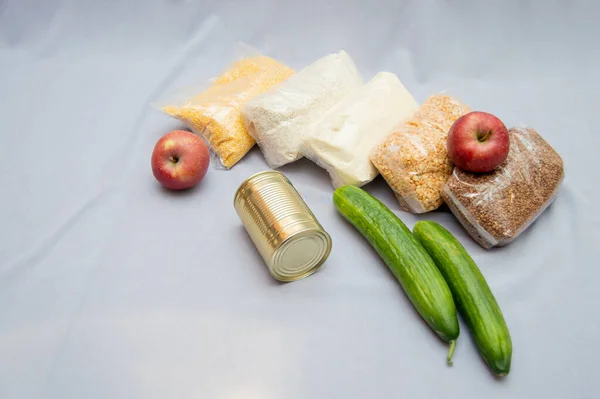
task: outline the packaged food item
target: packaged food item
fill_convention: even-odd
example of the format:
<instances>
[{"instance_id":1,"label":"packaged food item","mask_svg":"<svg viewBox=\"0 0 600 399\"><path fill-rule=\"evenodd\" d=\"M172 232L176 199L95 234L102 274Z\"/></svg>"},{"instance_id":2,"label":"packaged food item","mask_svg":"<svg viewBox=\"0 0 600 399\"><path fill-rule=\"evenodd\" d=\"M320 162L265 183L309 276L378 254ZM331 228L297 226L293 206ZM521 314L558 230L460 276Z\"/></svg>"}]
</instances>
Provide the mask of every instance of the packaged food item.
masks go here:
<instances>
[{"instance_id":1,"label":"packaged food item","mask_svg":"<svg viewBox=\"0 0 600 399\"><path fill-rule=\"evenodd\" d=\"M510 128L509 132L510 140L510 148L508 156L504 163L493 172L484 174L474 174L456 169L443 188L441 197L475 241L485 248L507 245L520 235L526 228L530 226L553 201L564 178L564 170L562 158L533 128Z\"/></svg>"},{"instance_id":2,"label":"packaged food item","mask_svg":"<svg viewBox=\"0 0 600 399\"><path fill-rule=\"evenodd\" d=\"M390 133L418 110L419 105L394 73L380 72L369 82L340 101L312 125L301 147L302 154L329 172L334 188L344 185L351 185L359 187L373 180L378 173L369 159L369 155L374 147L382 142Z\"/></svg>"},{"instance_id":3,"label":"packaged food item","mask_svg":"<svg viewBox=\"0 0 600 399\"><path fill-rule=\"evenodd\" d=\"M290 181L280 172L271 170L258 173L246 179L239 187L234 196L234 207L247 232L266 264L272 277L283 282L290 282L304 278L312 274L320 268L329 256L332 246L331 239Z\"/></svg>"},{"instance_id":4,"label":"packaged food item","mask_svg":"<svg viewBox=\"0 0 600 399\"><path fill-rule=\"evenodd\" d=\"M222 165L226 170L235 165L254 145L255 141L245 128L241 116L240 109L248 100L290 77L295 73L293 69L269 57L260 55L240 59L213 81L207 89L194 95L178 104L170 104L160 107L164 112L181 121L195 133L203 137Z\"/></svg>"},{"instance_id":5,"label":"packaged food item","mask_svg":"<svg viewBox=\"0 0 600 399\"><path fill-rule=\"evenodd\" d=\"M442 187L452 173L453 167L447 155L446 140L448 130L457 119L470 111L469 107L446 95L435 95L430 97L410 119L386 138L384 142L375 148L370 157L373 164L394 192L396 197L402 208L406 211L418 214L428 212L436 209L443 203L440 193Z\"/></svg>"},{"instance_id":6,"label":"packaged food item","mask_svg":"<svg viewBox=\"0 0 600 399\"><path fill-rule=\"evenodd\" d=\"M321 117L323 113L348 94L362 85L363 79L350 56L344 50L321 58L303 69L282 83L248 101L242 108L242 116L248 132L253 136L261 150L268 165L273 169L302 158L300 147L303 137L307 134L309 126Z\"/></svg>"}]
</instances>

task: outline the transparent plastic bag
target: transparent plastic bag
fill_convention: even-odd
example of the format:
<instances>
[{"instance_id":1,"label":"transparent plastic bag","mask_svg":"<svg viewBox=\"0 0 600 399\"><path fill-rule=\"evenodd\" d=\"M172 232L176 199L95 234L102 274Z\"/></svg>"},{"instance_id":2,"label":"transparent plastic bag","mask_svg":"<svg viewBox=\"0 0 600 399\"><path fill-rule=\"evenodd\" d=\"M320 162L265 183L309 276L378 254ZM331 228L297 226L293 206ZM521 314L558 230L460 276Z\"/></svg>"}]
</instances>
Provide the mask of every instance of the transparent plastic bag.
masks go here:
<instances>
[{"instance_id":1,"label":"transparent plastic bag","mask_svg":"<svg viewBox=\"0 0 600 399\"><path fill-rule=\"evenodd\" d=\"M253 98L242 107L242 115L246 129L258 144L268 165L274 169L302 158L300 147L303 137L307 134L309 126L327 110L348 94L363 85L363 79L350 56L344 50L321 58L314 62L272 89Z\"/></svg>"},{"instance_id":2,"label":"transparent plastic bag","mask_svg":"<svg viewBox=\"0 0 600 399\"><path fill-rule=\"evenodd\" d=\"M398 126L413 115L420 105L404 86L395 74L388 72L380 72L366 84L340 101L312 125L301 147L302 154L327 171L331 178L334 188L346 185L362 186L374 179L378 173L369 159L369 155L373 148L379 144Z\"/></svg>"},{"instance_id":3,"label":"transparent plastic bag","mask_svg":"<svg viewBox=\"0 0 600 399\"><path fill-rule=\"evenodd\" d=\"M510 146L509 155L504 163L493 172L484 174L473 174L455 169L442 191L443 200L475 241L485 248L507 245L515 239L536 220L539 216L553 201L564 178L563 161L557 152L532 128L509 128Z\"/></svg>"},{"instance_id":4,"label":"transparent plastic bag","mask_svg":"<svg viewBox=\"0 0 600 399\"><path fill-rule=\"evenodd\" d=\"M219 76L209 82L209 86L204 90L193 88L184 88L172 94L172 99L164 101L159 107L165 113L183 122L190 130L204 138L213 153L225 169L229 169L242 159L255 144L255 140L246 130L242 120L240 108L250 99L278 84L294 74L295 70L269 57L261 55L247 46L244 51L249 56L244 56L236 60Z\"/></svg>"},{"instance_id":5,"label":"transparent plastic bag","mask_svg":"<svg viewBox=\"0 0 600 399\"><path fill-rule=\"evenodd\" d=\"M453 168L452 164L447 155L446 140L448 130L457 119L470 111L469 107L449 96L440 94L429 97L426 101L410 119L386 138L384 142L375 148L370 157L373 164L386 181L393 191L402 208L406 211L418 214L435 210L443 203L440 192L443 185L451 175Z\"/></svg>"}]
</instances>

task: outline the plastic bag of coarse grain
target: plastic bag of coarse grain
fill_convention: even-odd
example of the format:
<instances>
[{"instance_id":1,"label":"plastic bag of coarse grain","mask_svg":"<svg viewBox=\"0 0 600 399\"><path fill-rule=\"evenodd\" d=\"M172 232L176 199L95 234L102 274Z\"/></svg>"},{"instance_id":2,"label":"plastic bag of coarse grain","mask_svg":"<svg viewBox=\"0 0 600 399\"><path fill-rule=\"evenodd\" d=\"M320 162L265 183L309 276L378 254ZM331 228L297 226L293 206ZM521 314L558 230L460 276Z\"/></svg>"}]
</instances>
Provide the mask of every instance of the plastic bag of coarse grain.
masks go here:
<instances>
[{"instance_id":1,"label":"plastic bag of coarse grain","mask_svg":"<svg viewBox=\"0 0 600 399\"><path fill-rule=\"evenodd\" d=\"M168 102L159 108L167 114L181 121L193 132L203 137L223 168L229 169L242 159L255 144L255 140L246 130L241 115L241 108L248 100L282 82L295 73L293 69L269 57L261 55L256 55L241 58L232 63L221 75L211 81L208 88L190 94L177 101ZM173 97L182 97L184 92L189 93L189 87L177 93L173 93Z\"/></svg>"},{"instance_id":2,"label":"plastic bag of coarse grain","mask_svg":"<svg viewBox=\"0 0 600 399\"><path fill-rule=\"evenodd\" d=\"M528 128L509 128L510 148L508 156L504 163L491 173L477 174L460 171L457 167L442 189L442 198L475 241L485 248L507 245L515 239L537 219L540 215L553 201L564 178L564 170L562 158L534 129Z\"/></svg>"},{"instance_id":3,"label":"plastic bag of coarse grain","mask_svg":"<svg viewBox=\"0 0 600 399\"><path fill-rule=\"evenodd\" d=\"M403 210L418 214L436 210L443 202L440 193L442 187L452 173L453 166L447 155L446 140L448 130L457 119L470 111L469 107L446 95L435 95L430 97L411 118L395 131L380 145L375 148L370 157L371 161L394 192L397 199Z\"/></svg>"},{"instance_id":4,"label":"plastic bag of coarse grain","mask_svg":"<svg viewBox=\"0 0 600 399\"><path fill-rule=\"evenodd\" d=\"M268 165L274 169L302 158L300 147L304 137L308 132L308 128L330 108L348 94L359 88L363 83L363 79L350 56L344 50L320 58L280 84L246 102L242 109L242 116L248 132L253 136L261 150Z\"/></svg>"},{"instance_id":5,"label":"plastic bag of coarse grain","mask_svg":"<svg viewBox=\"0 0 600 399\"><path fill-rule=\"evenodd\" d=\"M369 159L369 155L373 148L380 143L398 126L411 116L419 108L419 104L401 82L395 74L388 72L380 72L366 84L344 98L311 125L309 132L305 137L301 147L302 154L327 171L331 178L334 188L346 185L362 186L374 179L378 173Z\"/></svg>"}]
</instances>

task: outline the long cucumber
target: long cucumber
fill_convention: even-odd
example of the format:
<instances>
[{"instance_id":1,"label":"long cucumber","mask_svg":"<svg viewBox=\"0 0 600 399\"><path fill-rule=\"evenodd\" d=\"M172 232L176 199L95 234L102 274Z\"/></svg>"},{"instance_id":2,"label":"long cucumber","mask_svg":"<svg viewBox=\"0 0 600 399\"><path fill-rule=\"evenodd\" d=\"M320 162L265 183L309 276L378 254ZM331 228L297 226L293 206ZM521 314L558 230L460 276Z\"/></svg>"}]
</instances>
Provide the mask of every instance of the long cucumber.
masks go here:
<instances>
[{"instance_id":1,"label":"long cucumber","mask_svg":"<svg viewBox=\"0 0 600 399\"><path fill-rule=\"evenodd\" d=\"M432 221L420 221L415 224L413 231L414 235L434 260L449 286L451 290L459 311L465 321L484 360L494 373L499 376L506 376L510 372L512 353L512 343L509 331L500 308L484 277L471 257L462 245L450 232L440 225Z\"/></svg>"},{"instance_id":2,"label":"long cucumber","mask_svg":"<svg viewBox=\"0 0 600 399\"><path fill-rule=\"evenodd\" d=\"M449 287L432 259L406 226L393 212L377 199L362 189L354 186L342 186L334 191L333 201L339 213L362 234L379 255L399 282L402 288L417 311L441 339L450 344L447 360L451 365L451 359L459 333L459 327L456 307Z\"/></svg>"}]
</instances>

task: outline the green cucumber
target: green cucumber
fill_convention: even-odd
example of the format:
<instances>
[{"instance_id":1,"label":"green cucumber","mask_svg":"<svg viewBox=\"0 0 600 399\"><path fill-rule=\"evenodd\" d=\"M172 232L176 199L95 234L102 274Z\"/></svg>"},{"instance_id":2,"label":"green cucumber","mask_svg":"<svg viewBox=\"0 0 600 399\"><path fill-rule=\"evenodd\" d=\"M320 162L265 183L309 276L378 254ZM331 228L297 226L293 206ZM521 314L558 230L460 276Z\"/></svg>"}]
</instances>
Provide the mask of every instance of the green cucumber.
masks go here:
<instances>
[{"instance_id":1,"label":"green cucumber","mask_svg":"<svg viewBox=\"0 0 600 399\"><path fill-rule=\"evenodd\" d=\"M484 277L471 257L457 239L447 230L437 223L430 221L420 221L415 224L413 231L414 235L425 248L434 260L449 286L451 290L459 311L471 333L481 355L494 374L505 377L510 372L512 352L512 341L503 314Z\"/></svg>"},{"instance_id":2,"label":"green cucumber","mask_svg":"<svg viewBox=\"0 0 600 399\"><path fill-rule=\"evenodd\" d=\"M451 359L459 333L458 315L451 291L432 259L406 226L393 212L377 199L362 189L354 186L342 186L334 191L333 200L337 210L348 222L354 226L371 245L389 268L418 312L441 339L450 344L447 360L451 365Z\"/></svg>"}]
</instances>

